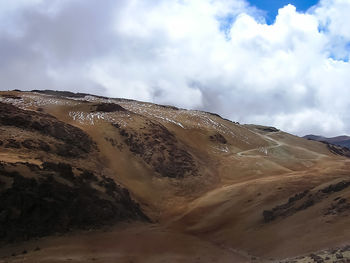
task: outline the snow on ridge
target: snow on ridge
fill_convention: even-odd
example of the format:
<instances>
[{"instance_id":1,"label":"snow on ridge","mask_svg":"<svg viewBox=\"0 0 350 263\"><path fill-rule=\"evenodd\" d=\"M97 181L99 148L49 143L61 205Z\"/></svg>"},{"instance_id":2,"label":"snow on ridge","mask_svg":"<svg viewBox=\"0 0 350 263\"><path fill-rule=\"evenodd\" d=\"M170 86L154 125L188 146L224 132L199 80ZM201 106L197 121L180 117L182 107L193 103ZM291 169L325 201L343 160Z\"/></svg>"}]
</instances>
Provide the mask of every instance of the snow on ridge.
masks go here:
<instances>
[{"instance_id":1,"label":"snow on ridge","mask_svg":"<svg viewBox=\"0 0 350 263\"><path fill-rule=\"evenodd\" d=\"M207 113L202 111L195 110L193 111L187 111L187 114L195 118L198 118L196 125L198 127L210 127L224 135L227 135L233 137L231 138L236 138L241 141L242 141L247 144L250 145L249 139L244 133L240 132L238 132L235 130L222 123L215 121L210 114ZM235 127L237 127L241 128L241 126L235 123L233 123Z\"/></svg>"},{"instance_id":2,"label":"snow on ridge","mask_svg":"<svg viewBox=\"0 0 350 263\"><path fill-rule=\"evenodd\" d=\"M23 94L21 94L21 98L17 99L11 98L5 98L1 96L0 97L0 101L2 102L11 104L25 110L30 109L34 107L40 107L48 105L70 105L73 103L64 100L51 98L42 98L42 96Z\"/></svg>"},{"instance_id":3,"label":"snow on ridge","mask_svg":"<svg viewBox=\"0 0 350 263\"><path fill-rule=\"evenodd\" d=\"M120 102L116 99L110 98L105 98L97 97L93 95L86 95L83 97L65 97L70 100L81 101L95 102L104 103L118 103Z\"/></svg>"},{"instance_id":4,"label":"snow on ridge","mask_svg":"<svg viewBox=\"0 0 350 263\"><path fill-rule=\"evenodd\" d=\"M50 97L48 96L43 98L42 94L39 95L23 94L20 96L25 99L24 103L25 103L27 107L35 106L37 107L49 105L72 105L73 103L64 99Z\"/></svg>"},{"instance_id":5,"label":"snow on ridge","mask_svg":"<svg viewBox=\"0 0 350 263\"><path fill-rule=\"evenodd\" d=\"M149 103L138 102L134 101L122 101L117 103L121 105L121 106L128 110L137 114L144 115L144 116L153 118L170 123L172 123L180 127L185 129L185 126L178 120L179 112L182 110L177 110L173 111L170 113L166 111L163 110L165 109L161 106Z\"/></svg>"},{"instance_id":6,"label":"snow on ridge","mask_svg":"<svg viewBox=\"0 0 350 263\"><path fill-rule=\"evenodd\" d=\"M34 107L39 107L47 105L69 105L73 106L78 104L82 101L109 103L115 103L132 112L164 122L170 123L178 126L184 129L192 127L205 128L212 128L224 135L228 135L232 138L236 138L250 145L249 139L245 134L234 129L220 122L216 121L216 117L202 111L192 110L185 110L181 109L175 110L165 108L161 106L149 103L128 100L108 99L87 95L80 98L71 97L57 98L43 94L21 94L21 99L6 98L0 96L0 101L12 104L23 109L30 109ZM123 127L127 126L128 121L130 121L130 113L119 114L118 116L112 113L107 113L99 112L89 113L76 111L72 111L68 113L72 119L82 124L86 124L95 125L96 121L103 120L114 123L117 123Z\"/></svg>"},{"instance_id":7,"label":"snow on ridge","mask_svg":"<svg viewBox=\"0 0 350 263\"><path fill-rule=\"evenodd\" d=\"M19 106L17 107L22 108L21 105L25 104L24 103L23 99L22 98L20 99L7 98L0 96L0 102L1 102L14 105L15 106Z\"/></svg>"},{"instance_id":8,"label":"snow on ridge","mask_svg":"<svg viewBox=\"0 0 350 263\"><path fill-rule=\"evenodd\" d=\"M90 113L79 111L69 111L69 116L75 121L79 122L80 124L87 125L95 125L98 121L103 120L112 123L116 123L123 127L127 127L127 123L124 119L132 120L132 118L129 113L121 113L117 118L114 113L100 112L90 112Z\"/></svg>"},{"instance_id":9,"label":"snow on ridge","mask_svg":"<svg viewBox=\"0 0 350 263\"><path fill-rule=\"evenodd\" d=\"M159 116L153 115L153 117L161 119L167 122L172 123L179 126L184 129L186 128L179 122L173 120L166 117Z\"/></svg>"}]
</instances>

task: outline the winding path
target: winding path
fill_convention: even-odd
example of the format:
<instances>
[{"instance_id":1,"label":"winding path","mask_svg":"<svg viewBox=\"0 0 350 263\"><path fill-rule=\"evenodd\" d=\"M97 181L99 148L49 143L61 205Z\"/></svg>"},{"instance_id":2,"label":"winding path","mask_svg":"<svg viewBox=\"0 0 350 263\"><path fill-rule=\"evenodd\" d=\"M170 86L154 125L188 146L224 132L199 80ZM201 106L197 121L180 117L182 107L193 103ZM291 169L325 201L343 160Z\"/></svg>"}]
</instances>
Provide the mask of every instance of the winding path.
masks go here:
<instances>
[{"instance_id":1,"label":"winding path","mask_svg":"<svg viewBox=\"0 0 350 263\"><path fill-rule=\"evenodd\" d=\"M300 149L309 152L314 155L317 155L317 158L314 159L319 159L323 157L325 157L328 155L318 153L310 150L306 148L298 146L294 146L289 144L283 143L277 140L272 138L267 134L263 135L252 131L250 131L261 137L265 140L274 142L276 144L274 145L273 145L265 147L262 146L255 148L247 150L241 151L235 154L241 157L259 157L263 156L259 154L253 155L244 155L247 153L261 150L262 148L264 151L266 156L269 149L277 148L284 145L290 147ZM278 132L274 132L274 134L276 134L280 133L280 131Z\"/></svg>"}]
</instances>

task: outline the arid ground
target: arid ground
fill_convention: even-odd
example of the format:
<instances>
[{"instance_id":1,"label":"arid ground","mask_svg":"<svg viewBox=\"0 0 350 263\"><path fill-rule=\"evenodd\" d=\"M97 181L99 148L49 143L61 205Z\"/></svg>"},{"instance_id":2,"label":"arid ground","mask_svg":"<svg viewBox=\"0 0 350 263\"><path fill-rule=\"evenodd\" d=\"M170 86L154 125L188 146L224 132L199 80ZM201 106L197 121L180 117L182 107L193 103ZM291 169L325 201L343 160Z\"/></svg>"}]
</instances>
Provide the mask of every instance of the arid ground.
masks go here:
<instances>
[{"instance_id":1,"label":"arid ground","mask_svg":"<svg viewBox=\"0 0 350 263\"><path fill-rule=\"evenodd\" d=\"M350 262L350 159L346 157L346 149L298 137L270 127L255 125L244 125L224 119L215 114L123 99L113 99L85 94L45 91L30 92L8 91L0 94L0 262L235 262Z\"/></svg>"}]
</instances>

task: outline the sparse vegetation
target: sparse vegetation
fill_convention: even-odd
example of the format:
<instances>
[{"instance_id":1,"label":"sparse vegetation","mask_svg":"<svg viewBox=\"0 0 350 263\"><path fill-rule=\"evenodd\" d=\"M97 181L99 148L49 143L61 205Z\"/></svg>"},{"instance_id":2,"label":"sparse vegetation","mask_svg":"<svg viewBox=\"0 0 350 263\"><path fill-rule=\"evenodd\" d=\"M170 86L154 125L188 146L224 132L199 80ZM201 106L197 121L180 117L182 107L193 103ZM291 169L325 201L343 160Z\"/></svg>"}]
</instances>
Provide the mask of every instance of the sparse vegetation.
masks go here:
<instances>
[{"instance_id":1,"label":"sparse vegetation","mask_svg":"<svg viewBox=\"0 0 350 263\"><path fill-rule=\"evenodd\" d=\"M84 94L45 92L0 92L0 237L2 244L27 239L32 241L0 248L0 260L17 261L25 257L27 262L37 262L45 254L51 259L72 260L78 256L84 261L102 261L107 254L114 263L115 259L141 261L152 254L151 261L169 261L169 254L185 262L250 262L332 262L345 261L350 254L343 247L316 252L325 247L333 248L347 243L350 233L348 228L350 211L350 166L344 149L299 138L280 131L276 128L256 125L243 125L223 119L218 115L122 99L113 99ZM93 257L82 252L91 245ZM51 244L36 237L49 236ZM58 233L70 233L58 237ZM68 252L75 250L76 256Z\"/></svg>"}]
</instances>

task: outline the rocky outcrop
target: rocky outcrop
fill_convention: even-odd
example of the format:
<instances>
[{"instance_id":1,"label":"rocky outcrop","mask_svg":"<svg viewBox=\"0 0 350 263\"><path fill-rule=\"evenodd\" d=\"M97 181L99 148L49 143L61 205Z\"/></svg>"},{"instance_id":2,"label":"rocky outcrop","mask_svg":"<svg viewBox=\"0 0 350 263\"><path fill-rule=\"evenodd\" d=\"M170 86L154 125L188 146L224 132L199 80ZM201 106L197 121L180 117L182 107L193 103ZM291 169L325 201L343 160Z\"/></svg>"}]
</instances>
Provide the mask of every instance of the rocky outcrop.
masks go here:
<instances>
[{"instance_id":1,"label":"rocky outcrop","mask_svg":"<svg viewBox=\"0 0 350 263\"><path fill-rule=\"evenodd\" d=\"M322 193L329 193L342 191L344 189L350 186L350 181L341 181L341 182L334 184L332 184L321 190Z\"/></svg>"},{"instance_id":2,"label":"rocky outcrop","mask_svg":"<svg viewBox=\"0 0 350 263\"><path fill-rule=\"evenodd\" d=\"M118 104L114 103L100 103L93 106L95 112L113 112L124 111L128 111L122 107Z\"/></svg>"},{"instance_id":3,"label":"rocky outcrop","mask_svg":"<svg viewBox=\"0 0 350 263\"><path fill-rule=\"evenodd\" d=\"M122 128L117 124L112 125L119 130L119 134L124 138L124 143L128 146L130 151L144 160L148 164L152 166L157 173L164 177L181 178L187 175L198 175L198 169L195 161L192 155L179 143L174 134L170 132L167 128L160 124L152 121L148 121L144 129L136 130L126 130Z\"/></svg>"},{"instance_id":4,"label":"rocky outcrop","mask_svg":"<svg viewBox=\"0 0 350 263\"><path fill-rule=\"evenodd\" d=\"M307 195L309 191L305 190L304 192L298 193L288 199L288 202L281 205L279 205L275 207L271 210L267 210L263 211L263 215L264 219L265 222L269 222L272 221L278 217L286 217L291 215L312 205L314 205L312 201L301 202L297 202L303 199Z\"/></svg>"},{"instance_id":5,"label":"rocky outcrop","mask_svg":"<svg viewBox=\"0 0 350 263\"><path fill-rule=\"evenodd\" d=\"M227 144L227 141L225 137L219 133L215 133L217 134L211 135L210 134L209 139L214 142L222 144Z\"/></svg>"},{"instance_id":6,"label":"rocky outcrop","mask_svg":"<svg viewBox=\"0 0 350 263\"><path fill-rule=\"evenodd\" d=\"M344 156L350 158L350 150L346 147L339 146L332 144L331 144L327 142L322 142L324 143L328 146L327 147L330 151L331 152L337 155Z\"/></svg>"},{"instance_id":7,"label":"rocky outcrop","mask_svg":"<svg viewBox=\"0 0 350 263\"><path fill-rule=\"evenodd\" d=\"M90 94L82 93L75 93L68 91L43 90L32 90L32 92L34 92L49 95L59 97L82 98Z\"/></svg>"},{"instance_id":8,"label":"rocky outcrop","mask_svg":"<svg viewBox=\"0 0 350 263\"><path fill-rule=\"evenodd\" d=\"M335 198L330 206L331 207L328 207L324 213L324 215L334 215L341 214L345 212L350 212L350 204L346 198L336 197L338 198Z\"/></svg>"},{"instance_id":9,"label":"rocky outcrop","mask_svg":"<svg viewBox=\"0 0 350 263\"><path fill-rule=\"evenodd\" d=\"M49 235L58 232L62 233L74 229L85 229L98 227L107 224L125 220L148 220L139 207L131 198L127 190L115 184L112 179L102 176L98 176L91 171L73 168L70 164L62 163L51 163L45 162L42 168L33 164L23 163L12 164L0 163L0 241L14 241Z\"/></svg>"},{"instance_id":10,"label":"rocky outcrop","mask_svg":"<svg viewBox=\"0 0 350 263\"><path fill-rule=\"evenodd\" d=\"M301 263L305 262L326 263L346 263L350 262L350 245L346 245L342 247L341 247L318 251L310 254L282 260L279 260L280 263Z\"/></svg>"},{"instance_id":11,"label":"rocky outcrop","mask_svg":"<svg viewBox=\"0 0 350 263\"><path fill-rule=\"evenodd\" d=\"M52 149L51 148L48 143L45 142L39 139L25 139L25 140L21 142L22 146L30 150L38 150L46 152L48 152Z\"/></svg>"},{"instance_id":12,"label":"rocky outcrop","mask_svg":"<svg viewBox=\"0 0 350 263\"><path fill-rule=\"evenodd\" d=\"M1 96L5 98L16 100L18 100L23 99L19 96L18 96L10 94L2 94Z\"/></svg>"},{"instance_id":13,"label":"rocky outcrop","mask_svg":"<svg viewBox=\"0 0 350 263\"><path fill-rule=\"evenodd\" d=\"M278 132L279 130L277 128L268 126L258 126L260 127L256 127L260 130L266 132Z\"/></svg>"},{"instance_id":14,"label":"rocky outcrop","mask_svg":"<svg viewBox=\"0 0 350 263\"><path fill-rule=\"evenodd\" d=\"M10 126L29 131L36 132L42 135L51 137L58 141L56 146L58 154L62 156L78 157L96 149L96 145L89 136L85 132L78 128L60 121L48 114L20 109L12 105L3 103L0 102L0 125L6 126ZM33 140L24 142L23 146L27 148L37 147L49 150L47 146L40 142L34 142ZM20 143L9 140L8 147L18 148Z\"/></svg>"},{"instance_id":15,"label":"rocky outcrop","mask_svg":"<svg viewBox=\"0 0 350 263\"><path fill-rule=\"evenodd\" d=\"M331 194L336 192L340 192L350 186L350 181L341 181L335 184L331 184L326 187L315 192L313 192L306 190L303 192L295 194L294 196L289 198L287 202L281 205L276 206L270 210L263 210L263 216L264 220L266 223L274 220L278 218L284 218L293 215L299 211L304 210L310 207L326 198ZM346 199L342 198L336 198L334 203L323 213L326 215L341 213L348 211L350 211L350 204L348 204Z\"/></svg>"}]
</instances>

